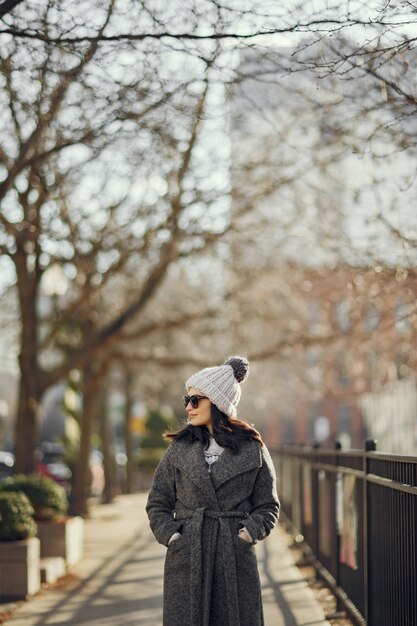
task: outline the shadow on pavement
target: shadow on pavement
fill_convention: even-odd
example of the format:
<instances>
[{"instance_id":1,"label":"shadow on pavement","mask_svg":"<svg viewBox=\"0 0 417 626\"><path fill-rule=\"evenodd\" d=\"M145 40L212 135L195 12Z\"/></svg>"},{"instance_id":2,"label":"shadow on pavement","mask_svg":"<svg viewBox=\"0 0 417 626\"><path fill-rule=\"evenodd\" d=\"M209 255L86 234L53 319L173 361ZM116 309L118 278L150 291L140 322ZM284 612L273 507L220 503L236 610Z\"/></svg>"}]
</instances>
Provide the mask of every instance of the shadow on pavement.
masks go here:
<instances>
[{"instance_id":1,"label":"shadow on pavement","mask_svg":"<svg viewBox=\"0 0 417 626\"><path fill-rule=\"evenodd\" d=\"M268 546L265 542L262 546L263 550L263 554L259 561L259 565L263 561L264 574L267 580L269 585L273 592L276 603L280 610L285 621L285 626L299 626L290 608L281 591L281 586L284 584L299 584L299 581L285 581L276 582L271 572L270 554L268 548Z\"/></svg>"},{"instance_id":2,"label":"shadow on pavement","mask_svg":"<svg viewBox=\"0 0 417 626\"><path fill-rule=\"evenodd\" d=\"M149 626L160 626L162 619L162 574L160 566L161 554L150 555L140 559L137 555L146 550L151 550L155 547L149 544L149 537L140 533L125 543L118 551L116 555L110 557L95 570L76 588L70 591L36 621L32 626L79 626L96 624L118 626L123 623L123 626L145 624ZM147 563L154 563L153 570L141 575L140 569ZM100 579L100 584L93 590L87 589ZM109 570L103 578L103 569Z\"/></svg>"}]
</instances>

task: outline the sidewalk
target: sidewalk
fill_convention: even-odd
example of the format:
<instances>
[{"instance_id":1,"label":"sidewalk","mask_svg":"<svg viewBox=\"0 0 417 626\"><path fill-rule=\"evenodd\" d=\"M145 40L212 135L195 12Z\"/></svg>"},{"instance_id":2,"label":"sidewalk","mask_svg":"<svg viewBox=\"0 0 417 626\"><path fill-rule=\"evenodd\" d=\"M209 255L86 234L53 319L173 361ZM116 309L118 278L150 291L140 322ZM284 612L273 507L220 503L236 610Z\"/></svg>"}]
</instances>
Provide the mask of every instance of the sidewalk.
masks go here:
<instances>
[{"instance_id":1,"label":"sidewalk","mask_svg":"<svg viewBox=\"0 0 417 626\"><path fill-rule=\"evenodd\" d=\"M144 510L147 494L142 493L129 496L119 496L114 504L94 506L90 519L86 523L86 552L83 560L62 583L51 589L43 590L28 602L22 603L6 623L13 626L162 626L162 579L165 548L156 542L149 528L146 514ZM307 583L303 581L287 547L281 530L277 527L267 539L256 546L262 586L265 617L265 626L329 626Z\"/></svg>"}]
</instances>

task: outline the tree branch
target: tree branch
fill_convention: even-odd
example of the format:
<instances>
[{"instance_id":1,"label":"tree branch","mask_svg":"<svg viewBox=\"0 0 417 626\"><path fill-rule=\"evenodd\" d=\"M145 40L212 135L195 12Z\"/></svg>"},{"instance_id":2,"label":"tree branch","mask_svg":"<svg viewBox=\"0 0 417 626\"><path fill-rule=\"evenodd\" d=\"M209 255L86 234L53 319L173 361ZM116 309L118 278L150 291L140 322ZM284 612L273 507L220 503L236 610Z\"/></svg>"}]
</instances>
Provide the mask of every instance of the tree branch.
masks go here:
<instances>
[{"instance_id":1,"label":"tree branch","mask_svg":"<svg viewBox=\"0 0 417 626\"><path fill-rule=\"evenodd\" d=\"M4 0L0 5L0 18L2 18L7 14L11 12L17 5L21 4L23 0Z\"/></svg>"},{"instance_id":2,"label":"tree branch","mask_svg":"<svg viewBox=\"0 0 417 626\"><path fill-rule=\"evenodd\" d=\"M9 27L0 31L0 35L4 33L20 38L33 39L52 44L73 44L89 42L114 42L127 41L131 42L149 39L157 40L168 39L195 41L204 41L211 40L215 41L233 39L241 41L267 36L296 32L305 32L325 26L325 32L330 32L334 29L340 30L355 26L372 27L376 26L385 27L398 27L398 23L385 21L351 19L347 20L329 19L323 19L313 19L309 21L299 22L287 27L258 30L251 33L217 32L205 35L184 32L176 33L165 31L157 33L120 33L112 35L99 34L94 36L88 35L73 37L48 37L40 32ZM411 21L401 23L402 26L415 23Z\"/></svg>"},{"instance_id":3,"label":"tree branch","mask_svg":"<svg viewBox=\"0 0 417 626\"><path fill-rule=\"evenodd\" d=\"M214 309L206 309L206 310L188 314L186 313L181 316L176 318L158 321L158 320L153 321L135 330L123 332L120 336L120 340L127 340L138 339L144 336L146 336L153 332L169 330L181 326L186 323L197 320L211 318L218 314L218 310Z\"/></svg>"},{"instance_id":4,"label":"tree branch","mask_svg":"<svg viewBox=\"0 0 417 626\"><path fill-rule=\"evenodd\" d=\"M50 99L50 104L47 110L40 116L35 128L26 141L21 145L19 154L13 165L9 170L8 175L4 181L0 184L0 200L4 197L13 184L16 176L27 166L28 160L28 156L31 151L36 151L38 141L42 136L44 129L49 126L59 110L65 95L68 89L77 76L79 76L89 62L93 59L98 47L99 39L95 38L77 65L63 73L60 81L53 92ZM109 22L113 11L114 0L112 0L105 20L99 31L101 37ZM0 31L0 34L6 31Z\"/></svg>"}]
</instances>

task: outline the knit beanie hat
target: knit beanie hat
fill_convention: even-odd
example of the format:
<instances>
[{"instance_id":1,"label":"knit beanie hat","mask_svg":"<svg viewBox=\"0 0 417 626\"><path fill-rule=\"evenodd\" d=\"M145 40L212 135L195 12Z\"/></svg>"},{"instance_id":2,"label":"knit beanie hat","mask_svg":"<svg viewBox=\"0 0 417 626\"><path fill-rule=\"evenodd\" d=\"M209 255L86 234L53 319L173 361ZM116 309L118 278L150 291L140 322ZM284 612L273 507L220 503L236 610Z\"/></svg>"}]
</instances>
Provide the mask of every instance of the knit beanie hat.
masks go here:
<instances>
[{"instance_id":1,"label":"knit beanie hat","mask_svg":"<svg viewBox=\"0 0 417 626\"><path fill-rule=\"evenodd\" d=\"M218 408L228 416L232 418L237 418L237 410L236 408L241 396L241 390L240 383L244 381L247 377L249 372L249 363L246 358L238 356L233 356L226 360L224 364L219 366L208 367L194 374L186 381L185 386L187 393L189 388L193 387L197 389L207 396Z\"/></svg>"}]
</instances>

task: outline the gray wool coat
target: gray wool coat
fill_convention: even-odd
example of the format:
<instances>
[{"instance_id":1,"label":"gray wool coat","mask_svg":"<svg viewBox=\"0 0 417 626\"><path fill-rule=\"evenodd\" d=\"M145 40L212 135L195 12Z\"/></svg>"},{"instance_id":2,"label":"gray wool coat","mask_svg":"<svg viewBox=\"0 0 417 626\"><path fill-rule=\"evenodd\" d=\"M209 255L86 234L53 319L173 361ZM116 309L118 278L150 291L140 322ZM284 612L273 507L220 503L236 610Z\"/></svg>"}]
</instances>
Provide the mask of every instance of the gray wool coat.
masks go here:
<instances>
[{"instance_id":1,"label":"gray wool coat","mask_svg":"<svg viewBox=\"0 0 417 626\"><path fill-rule=\"evenodd\" d=\"M146 507L151 529L158 542L167 547L164 570L163 626L264 626L264 622L258 566L254 544L268 536L278 520L280 505L276 489L276 474L268 449L255 441L244 442L238 454L234 455L230 448L226 448L209 472L204 456L203 446L199 441L189 442L181 440L170 444L156 470ZM245 526L255 541L251 544L238 536L239 530ZM176 530L183 535L168 545L168 541Z\"/></svg>"}]
</instances>

